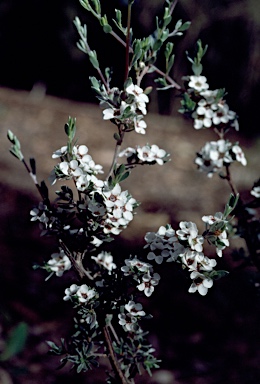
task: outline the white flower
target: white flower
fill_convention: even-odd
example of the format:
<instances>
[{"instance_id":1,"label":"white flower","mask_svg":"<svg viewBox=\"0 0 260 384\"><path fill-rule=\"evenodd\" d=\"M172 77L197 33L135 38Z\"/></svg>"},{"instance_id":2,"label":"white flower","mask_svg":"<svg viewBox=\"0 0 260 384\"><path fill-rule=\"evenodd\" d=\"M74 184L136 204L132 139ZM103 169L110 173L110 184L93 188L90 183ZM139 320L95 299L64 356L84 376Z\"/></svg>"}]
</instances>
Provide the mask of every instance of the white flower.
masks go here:
<instances>
[{"instance_id":1,"label":"white flower","mask_svg":"<svg viewBox=\"0 0 260 384\"><path fill-rule=\"evenodd\" d=\"M222 123L225 124L226 124L230 121L235 119L236 115L234 111L229 110L229 106L224 102L220 102L217 104L212 104L212 108L215 112L212 120L214 125L218 125Z\"/></svg>"},{"instance_id":2,"label":"white flower","mask_svg":"<svg viewBox=\"0 0 260 384\"><path fill-rule=\"evenodd\" d=\"M147 144L146 146L141 147L137 146L137 156L141 161L146 162L157 162L157 164L161 165L165 162L167 155L166 151L162 149L161 149L156 145L151 145L151 146Z\"/></svg>"},{"instance_id":3,"label":"white flower","mask_svg":"<svg viewBox=\"0 0 260 384\"><path fill-rule=\"evenodd\" d=\"M109 208L111 208L115 206L122 206L125 204L126 200L126 195L121 192L121 188L119 184L115 184L117 185L111 190L105 191L103 193L105 197L105 205Z\"/></svg>"},{"instance_id":4,"label":"white flower","mask_svg":"<svg viewBox=\"0 0 260 384\"><path fill-rule=\"evenodd\" d=\"M62 276L64 272L65 271L70 269L71 267L71 263L69 259L65 254L63 250L59 250L61 251L58 253L54 253L51 255L52 259L50 259L47 263L51 271L55 272L58 277Z\"/></svg>"},{"instance_id":5,"label":"white flower","mask_svg":"<svg viewBox=\"0 0 260 384\"><path fill-rule=\"evenodd\" d=\"M202 217L202 221L210 225L214 224L214 223L223 221L223 214L222 212L218 212L213 216L214 215L210 215L206 216L206 215Z\"/></svg>"},{"instance_id":6,"label":"white flower","mask_svg":"<svg viewBox=\"0 0 260 384\"><path fill-rule=\"evenodd\" d=\"M209 85L207 83L207 78L204 76L190 76L190 80L188 84L189 87L194 89L200 92L209 88Z\"/></svg>"},{"instance_id":7,"label":"white flower","mask_svg":"<svg viewBox=\"0 0 260 384\"><path fill-rule=\"evenodd\" d=\"M158 273L154 273L152 276L148 270L148 273L142 276L142 282L137 286L138 290L143 291L144 291L144 294L148 297L150 297L154 291L154 286L158 285L160 279L160 275Z\"/></svg>"},{"instance_id":8,"label":"white flower","mask_svg":"<svg viewBox=\"0 0 260 384\"><path fill-rule=\"evenodd\" d=\"M70 287L65 289L65 295L63 299L65 301L66 301L70 300L72 296L74 296L79 288L79 286L75 284L72 284Z\"/></svg>"},{"instance_id":9,"label":"white flower","mask_svg":"<svg viewBox=\"0 0 260 384\"><path fill-rule=\"evenodd\" d=\"M88 152L88 147L85 145L76 145L78 146L74 146L72 150L72 153L79 159L86 155Z\"/></svg>"},{"instance_id":10,"label":"white flower","mask_svg":"<svg viewBox=\"0 0 260 384\"><path fill-rule=\"evenodd\" d=\"M97 295L97 292L93 289L92 289L85 284L82 284L78 289L76 293L77 298L80 303L85 303L89 301Z\"/></svg>"},{"instance_id":11,"label":"white flower","mask_svg":"<svg viewBox=\"0 0 260 384\"><path fill-rule=\"evenodd\" d=\"M95 236L92 236L92 240L93 239L90 243L96 246L97 247L99 247L103 242L103 241L99 239Z\"/></svg>"},{"instance_id":12,"label":"white flower","mask_svg":"<svg viewBox=\"0 0 260 384\"><path fill-rule=\"evenodd\" d=\"M83 174L83 172L81 168L80 169L79 164L77 160L72 160L69 162L64 161L59 164L59 168L60 170L64 175L72 177L72 176L77 177L78 177Z\"/></svg>"},{"instance_id":13,"label":"white flower","mask_svg":"<svg viewBox=\"0 0 260 384\"><path fill-rule=\"evenodd\" d=\"M194 128L196 129L209 128L212 126L212 122L213 112L212 110L205 99L203 99L198 102L198 106L195 112L193 112L192 116L194 119Z\"/></svg>"},{"instance_id":14,"label":"white flower","mask_svg":"<svg viewBox=\"0 0 260 384\"><path fill-rule=\"evenodd\" d=\"M146 132L147 125L145 121L141 119L143 118L139 116L138 116L136 117L135 117L133 121L134 121L134 123L135 131L140 134L145 134Z\"/></svg>"},{"instance_id":15,"label":"white flower","mask_svg":"<svg viewBox=\"0 0 260 384\"><path fill-rule=\"evenodd\" d=\"M89 184L89 179L88 175L82 175L78 177L76 182L76 186L78 190L82 192L86 190L88 188Z\"/></svg>"},{"instance_id":16,"label":"white flower","mask_svg":"<svg viewBox=\"0 0 260 384\"><path fill-rule=\"evenodd\" d=\"M219 257L222 257L222 252L228 245L229 247L229 241L227 237L227 233L224 229L224 231L220 233L217 237L218 238L216 242L215 243L216 248L216 252Z\"/></svg>"},{"instance_id":17,"label":"white flower","mask_svg":"<svg viewBox=\"0 0 260 384\"><path fill-rule=\"evenodd\" d=\"M200 295L204 296L207 294L209 287L210 289L213 285L213 281L211 278L207 277L200 273L195 271L193 271L190 275L191 279L193 279L193 282L189 289L189 293L193 293L197 291L201 294Z\"/></svg>"},{"instance_id":18,"label":"white flower","mask_svg":"<svg viewBox=\"0 0 260 384\"><path fill-rule=\"evenodd\" d=\"M126 89L126 91L127 93L135 96L135 101L141 103L147 103L149 102L149 98L148 97L144 92L142 88L137 85L134 85L132 82Z\"/></svg>"},{"instance_id":19,"label":"white flower","mask_svg":"<svg viewBox=\"0 0 260 384\"><path fill-rule=\"evenodd\" d=\"M113 257L110 253L103 251L97 255L97 257L92 256L91 258L96 261L96 263L102 266L108 270L110 275L113 269L116 269L116 265L117 264L113 263Z\"/></svg>"},{"instance_id":20,"label":"white flower","mask_svg":"<svg viewBox=\"0 0 260 384\"><path fill-rule=\"evenodd\" d=\"M134 268L136 268L139 272L143 272L146 273L150 270L152 270L152 265L148 263L141 261L135 257L134 259L125 259L125 266L121 267L122 272L124 272L125 277L134 273Z\"/></svg>"},{"instance_id":21,"label":"white flower","mask_svg":"<svg viewBox=\"0 0 260 384\"><path fill-rule=\"evenodd\" d=\"M133 301L129 301L128 304L125 305L125 309L133 316L138 316L136 317L145 316L145 312L142 309L142 304L138 303L136 303Z\"/></svg>"},{"instance_id":22,"label":"white flower","mask_svg":"<svg viewBox=\"0 0 260 384\"><path fill-rule=\"evenodd\" d=\"M260 198L260 186L257 186L253 188L250 193L252 193L250 194L257 198Z\"/></svg>"},{"instance_id":23,"label":"white flower","mask_svg":"<svg viewBox=\"0 0 260 384\"><path fill-rule=\"evenodd\" d=\"M212 177L212 175L223 167L223 161L225 158L227 152L230 148L231 144L228 141L222 140L207 142L198 154L198 156L195 160L195 162L198 166L199 170L206 172L208 177Z\"/></svg>"},{"instance_id":24,"label":"white flower","mask_svg":"<svg viewBox=\"0 0 260 384\"><path fill-rule=\"evenodd\" d=\"M135 154L136 154L136 149L132 148L133 147L129 147L119 153L119 157L124 157L122 156L130 157Z\"/></svg>"},{"instance_id":25,"label":"white flower","mask_svg":"<svg viewBox=\"0 0 260 384\"><path fill-rule=\"evenodd\" d=\"M239 145L235 145L233 146L232 147L232 152L234 153L235 157L238 162L242 162L240 163L245 166L247 165L247 161L242 150Z\"/></svg>"},{"instance_id":26,"label":"white flower","mask_svg":"<svg viewBox=\"0 0 260 384\"><path fill-rule=\"evenodd\" d=\"M134 332L138 331L140 328L137 322L138 321L137 317L133 316L129 313L125 314L124 313L120 313L119 315L118 313L119 323L122 327L123 327L125 331Z\"/></svg>"},{"instance_id":27,"label":"white flower","mask_svg":"<svg viewBox=\"0 0 260 384\"><path fill-rule=\"evenodd\" d=\"M103 110L103 119L105 120L109 120L115 118L115 114L118 115L119 115L119 111L116 109L110 108L106 108L108 109Z\"/></svg>"},{"instance_id":28,"label":"white flower","mask_svg":"<svg viewBox=\"0 0 260 384\"><path fill-rule=\"evenodd\" d=\"M67 152L68 147L66 146L61 147L59 150L58 150L53 153L52 158L58 158L64 156Z\"/></svg>"},{"instance_id":29,"label":"white flower","mask_svg":"<svg viewBox=\"0 0 260 384\"><path fill-rule=\"evenodd\" d=\"M150 102L148 96L144 93L143 89L136 85L135 86L132 82L126 89L126 93L127 93L134 96L134 108L138 109L144 115L146 115L147 112L146 107L146 103Z\"/></svg>"},{"instance_id":30,"label":"white flower","mask_svg":"<svg viewBox=\"0 0 260 384\"><path fill-rule=\"evenodd\" d=\"M176 232L180 240L187 240L191 249L197 251L197 252L201 252L203 248L204 239L202 236L198 235L198 230L196 224L192 222L180 222L179 226L180 226L181 229L177 231Z\"/></svg>"}]
</instances>

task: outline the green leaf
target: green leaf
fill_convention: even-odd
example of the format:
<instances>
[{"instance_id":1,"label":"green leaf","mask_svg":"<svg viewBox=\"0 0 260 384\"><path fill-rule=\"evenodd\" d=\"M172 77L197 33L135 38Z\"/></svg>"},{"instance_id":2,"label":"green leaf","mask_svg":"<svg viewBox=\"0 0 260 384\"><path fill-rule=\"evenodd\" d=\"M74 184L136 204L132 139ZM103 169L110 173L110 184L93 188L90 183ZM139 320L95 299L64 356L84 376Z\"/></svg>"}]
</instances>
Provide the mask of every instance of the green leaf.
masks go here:
<instances>
[{"instance_id":1,"label":"green leaf","mask_svg":"<svg viewBox=\"0 0 260 384\"><path fill-rule=\"evenodd\" d=\"M120 175L124 172L125 172L125 166L126 165L122 164L114 171L115 176L119 176Z\"/></svg>"},{"instance_id":2,"label":"green leaf","mask_svg":"<svg viewBox=\"0 0 260 384\"><path fill-rule=\"evenodd\" d=\"M113 136L116 141L120 141L121 139L120 135L116 132L116 134L115 132Z\"/></svg>"},{"instance_id":3,"label":"green leaf","mask_svg":"<svg viewBox=\"0 0 260 384\"><path fill-rule=\"evenodd\" d=\"M107 18L107 17L105 14L102 18L101 16L100 22L101 26L102 26L105 33L110 33L112 32L112 28L109 24Z\"/></svg>"},{"instance_id":4,"label":"green leaf","mask_svg":"<svg viewBox=\"0 0 260 384\"><path fill-rule=\"evenodd\" d=\"M182 24L182 26L177 30L184 32L182 31L186 31L190 27L191 23L192 22L188 21Z\"/></svg>"},{"instance_id":5,"label":"green leaf","mask_svg":"<svg viewBox=\"0 0 260 384\"><path fill-rule=\"evenodd\" d=\"M0 356L0 361L4 361L8 360L19 353L23 350L28 336L28 327L26 323L22 322L21 322L11 331L7 340L4 350Z\"/></svg>"},{"instance_id":6,"label":"green leaf","mask_svg":"<svg viewBox=\"0 0 260 384\"><path fill-rule=\"evenodd\" d=\"M170 15L168 15L164 17L163 22L163 26L165 27L169 25L172 19L172 16Z\"/></svg>"},{"instance_id":7,"label":"green leaf","mask_svg":"<svg viewBox=\"0 0 260 384\"><path fill-rule=\"evenodd\" d=\"M109 24L105 24L103 27L103 31L106 33L111 33L112 32L112 28Z\"/></svg>"},{"instance_id":8,"label":"green leaf","mask_svg":"<svg viewBox=\"0 0 260 384\"><path fill-rule=\"evenodd\" d=\"M129 177L130 173L128 170L127 172L126 172L120 176L119 181L120 182L124 181L125 179Z\"/></svg>"},{"instance_id":9,"label":"green leaf","mask_svg":"<svg viewBox=\"0 0 260 384\"><path fill-rule=\"evenodd\" d=\"M13 144L10 149L10 153L11 153L17 158L21 161L23 161L24 157L21 151L21 148L20 143L18 139L13 133L12 131L8 130L7 136L10 142Z\"/></svg>"},{"instance_id":10,"label":"green leaf","mask_svg":"<svg viewBox=\"0 0 260 384\"><path fill-rule=\"evenodd\" d=\"M93 51L89 51L88 54L89 55L89 59L91 63L95 69L99 69L99 63L97 57L96 51L94 49Z\"/></svg>"},{"instance_id":11,"label":"green leaf","mask_svg":"<svg viewBox=\"0 0 260 384\"><path fill-rule=\"evenodd\" d=\"M101 13L101 8L100 1L98 0L91 0L93 1L96 13L100 15Z\"/></svg>"},{"instance_id":12,"label":"green leaf","mask_svg":"<svg viewBox=\"0 0 260 384\"><path fill-rule=\"evenodd\" d=\"M195 76L200 76L202 72L203 68L202 64L195 64L195 62L192 66L192 69Z\"/></svg>"},{"instance_id":13,"label":"green leaf","mask_svg":"<svg viewBox=\"0 0 260 384\"><path fill-rule=\"evenodd\" d=\"M165 56L168 61L169 59L173 49L174 45L172 42L167 42L165 49Z\"/></svg>"},{"instance_id":14,"label":"green leaf","mask_svg":"<svg viewBox=\"0 0 260 384\"><path fill-rule=\"evenodd\" d=\"M154 51L158 51L161 47L163 43L164 42L160 39L158 40L156 40L153 45L153 49Z\"/></svg>"},{"instance_id":15,"label":"green leaf","mask_svg":"<svg viewBox=\"0 0 260 384\"><path fill-rule=\"evenodd\" d=\"M73 118L69 116L68 121L65 125L64 127L66 135L68 136L70 142L74 139L76 131L76 118Z\"/></svg>"}]
</instances>

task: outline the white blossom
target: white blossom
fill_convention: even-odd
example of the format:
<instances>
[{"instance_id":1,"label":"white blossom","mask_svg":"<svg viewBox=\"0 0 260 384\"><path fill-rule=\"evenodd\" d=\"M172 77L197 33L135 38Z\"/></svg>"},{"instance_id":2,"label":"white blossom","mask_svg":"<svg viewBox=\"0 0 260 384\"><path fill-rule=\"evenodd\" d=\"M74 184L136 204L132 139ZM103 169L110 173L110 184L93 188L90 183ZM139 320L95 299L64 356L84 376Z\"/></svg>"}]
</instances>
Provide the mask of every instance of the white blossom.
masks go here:
<instances>
[{"instance_id":1,"label":"white blossom","mask_svg":"<svg viewBox=\"0 0 260 384\"><path fill-rule=\"evenodd\" d=\"M196 76L192 75L194 76L190 76L190 80L188 84L189 87L194 89L200 92L209 88L209 86L207 83L207 78L204 76Z\"/></svg>"},{"instance_id":2,"label":"white blossom","mask_svg":"<svg viewBox=\"0 0 260 384\"><path fill-rule=\"evenodd\" d=\"M137 147L137 155L139 159L145 162L152 162L154 161L158 163L156 164L162 165L165 161L167 156L168 156L165 150L159 148L157 145L154 144L150 146L148 145L141 147Z\"/></svg>"},{"instance_id":3,"label":"white blossom","mask_svg":"<svg viewBox=\"0 0 260 384\"><path fill-rule=\"evenodd\" d=\"M137 286L138 290L143 291L144 291L144 294L148 297L150 297L154 291L154 287L159 284L160 276L158 273L154 273L152 276L148 270L148 273L142 276L142 282Z\"/></svg>"},{"instance_id":4,"label":"white blossom","mask_svg":"<svg viewBox=\"0 0 260 384\"><path fill-rule=\"evenodd\" d=\"M125 308L131 315L139 317L141 316L145 316L145 313L142 308L142 304L138 303L136 303L133 301L129 301L128 304L125 305Z\"/></svg>"},{"instance_id":5,"label":"white blossom","mask_svg":"<svg viewBox=\"0 0 260 384\"><path fill-rule=\"evenodd\" d=\"M85 284L79 286L73 283L70 287L65 289L65 295L63 299L65 301L71 300L73 298L77 300L80 304L83 304L98 296L98 294L96 290L89 287Z\"/></svg>"},{"instance_id":6,"label":"white blossom","mask_svg":"<svg viewBox=\"0 0 260 384\"><path fill-rule=\"evenodd\" d=\"M197 158L195 159L195 163L197 164L200 171L206 172L208 177L212 177L214 173L220 170L223 166L223 161L231 146L230 142L223 140L207 142L198 154Z\"/></svg>"},{"instance_id":7,"label":"white blossom","mask_svg":"<svg viewBox=\"0 0 260 384\"><path fill-rule=\"evenodd\" d=\"M214 216L212 215L206 215L202 217L202 221L210 225L212 225L217 222L221 222L223 221L223 217L224 217L222 212L216 212Z\"/></svg>"},{"instance_id":8,"label":"white blossom","mask_svg":"<svg viewBox=\"0 0 260 384\"><path fill-rule=\"evenodd\" d=\"M64 251L61 249L59 253L54 253L51 255L51 259L47 262L47 264L51 271L55 272L56 276L60 277L61 276L62 276L65 271L70 269L71 267L71 263L68 257L69 256L66 256Z\"/></svg>"},{"instance_id":9,"label":"white blossom","mask_svg":"<svg viewBox=\"0 0 260 384\"><path fill-rule=\"evenodd\" d=\"M150 270L152 270L152 265L148 263L141 261L135 257L136 258L130 259L125 259L125 266L121 267L122 272L124 272L124 275L127 276L133 274L134 274L134 268L135 268L140 272L146 273Z\"/></svg>"},{"instance_id":10,"label":"white blossom","mask_svg":"<svg viewBox=\"0 0 260 384\"><path fill-rule=\"evenodd\" d=\"M75 284L72 284L70 287L65 289L65 295L63 299L65 301L67 301L71 299L76 293L79 288L79 286Z\"/></svg>"},{"instance_id":11,"label":"white blossom","mask_svg":"<svg viewBox=\"0 0 260 384\"><path fill-rule=\"evenodd\" d=\"M97 295L97 291L96 293L95 289L92 289L85 284L84 284L80 286L76 293L77 298L80 303L85 303L89 301Z\"/></svg>"},{"instance_id":12,"label":"white blossom","mask_svg":"<svg viewBox=\"0 0 260 384\"><path fill-rule=\"evenodd\" d=\"M239 145L233 145L231 149L235 157L235 159L243 165L245 166L247 165L247 161L243 152Z\"/></svg>"},{"instance_id":13,"label":"white blossom","mask_svg":"<svg viewBox=\"0 0 260 384\"><path fill-rule=\"evenodd\" d=\"M66 146L64 146L54 152L52 156L52 158L57 158L65 156L67 153L68 147Z\"/></svg>"},{"instance_id":14,"label":"white blossom","mask_svg":"<svg viewBox=\"0 0 260 384\"><path fill-rule=\"evenodd\" d=\"M131 157L131 156L136 154L136 149L131 147L129 147L119 153L119 157Z\"/></svg>"},{"instance_id":15,"label":"white blossom","mask_svg":"<svg viewBox=\"0 0 260 384\"><path fill-rule=\"evenodd\" d=\"M256 198L260 198L260 186L255 186L251 191L250 193Z\"/></svg>"},{"instance_id":16,"label":"white blossom","mask_svg":"<svg viewBox=\"0 0 260 384\"><path fill-rule=\"evenodd\" d=\"M138 331L140 328L138 324L138 320L136 316L131 315L130 313L124 314L125 313L120 313L119 315L118 313L119 323L122 327L123 327L125 331L134 332Z\"/></svg>"},{"instance_id":17,"label":"white blossom","mask_svg":"<svg viewBox=\"0 0 260 384\"><path fill-rule=\"evenodd\" d=\"M179 227L180 225L180 230L176 231L176 233L178 236L180 240L187 240L189 245L191 249L197 251L197 252L201 252L203 248L204 239L203 236L198 235L198 230L196 224L192 222L180 222Z\"/></svg>"},{"instance_id":18,"label":"white blossom","mask_svg":"<svg viewBox=\"0 0 260 384\"><path fill-rule=\"evenodd\" d=\"M145 121L143 120L141 116L135 116L133 122L134 120L134 123L135 131L140 134L145 134L146 132L147 125Z\"/></svg>"},{"instance_id":19,"label":"white blossom","mask_svg":"<svg viewBox=\"0 0 260 384\"><path fill-rule=\"evenodd\" d=\"M91 258L96 261L96 263L102 266L109 271L109 275L113 271L111 270L116 269L116 265L113 261L113 257L110 253L103 251L97 255L97 257L92 256Z\"/></svg>"},{"instance_id":20,"label":"white blossom","mask_svg":"<svg viewBox=\"0 0 260 384\"><path fill-rule=\"evenodd\" d=\"M210 289L213 285L213 281L211 278L207 277L201 273L200 273L196 271L192 271L190 275L191 279L193 279L193 282L189 289L189 292L192 293L198 291L200 295L204 296L207 294L209 287Z\"/></svg>"}]
</instances>

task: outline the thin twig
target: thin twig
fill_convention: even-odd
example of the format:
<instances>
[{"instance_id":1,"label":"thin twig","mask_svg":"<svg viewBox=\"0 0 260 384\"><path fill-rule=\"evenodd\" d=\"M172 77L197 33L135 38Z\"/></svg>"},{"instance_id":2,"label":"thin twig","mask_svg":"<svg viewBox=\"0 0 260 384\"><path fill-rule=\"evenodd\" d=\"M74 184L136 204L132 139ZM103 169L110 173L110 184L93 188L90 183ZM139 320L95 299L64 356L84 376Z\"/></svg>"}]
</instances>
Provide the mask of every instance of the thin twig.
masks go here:
<instances>
[{"instance_id":1,"label":"thin twig","mask_svg":"<svg viewBox=\"0 0 260 384\"><path fill-rule=\"evenodd\" d=\"M156 72L161 75L165 77L165 78L173 87L177 89L181 89L181 86L176 82L168 75L164 72L162 71L154 65L151 65L151 68Z\"/></svg>"},{"instance_id":2,"label":"thin twig","mask_svg":"<svg viewBox=\"0 0 260 384\"><path fill-rule=\"evenodd\" d=\"M119 153L120 153L121 147L123 140L124 136L124 132L119 125L118 129L120 138L121 139L117 140L115 149L113 158L110 169L106 178L107 181L111 175L112 176L114 169L115 165L116 165Z\"/></svg>"},{"instance_id":3,"label":"thin twig","mask_svg":"<svg viewBox=\"0 0 260 384\"><path fill-rule=\"evenodd\" d=\"M131 18L131 3L128 3L128 7L127 22L127 28L125 54L125 81L127 80L129 71L129 56L130 38Z\"/></svg>"},{"instance_id":4,"label":"thin twig","mask_svg":"<svg viewBox=\"0 0 260 384\"><path fill-rule=\"evenodd\" d=\"M24 159L23 157L22 162L34 183L40 195L43 200L43 201L47 206L49 209L51 205L50 203L50 200L44 195L40 186L37 180L36 174L33 173L28 165Z\"/></svg>"},{"instance_id":5,"label":"thin twig","mask_svg":"<svg viewBox=\"0 0 260 384\"><path fill-rule=\"evenodd\" d=\"M226 165L226 174L225 178L227 181L231 189L231 190L235 197L238 193L237 189L233 182L230 171L229 166L230 165Z\"/></svg>"}]
</instances>

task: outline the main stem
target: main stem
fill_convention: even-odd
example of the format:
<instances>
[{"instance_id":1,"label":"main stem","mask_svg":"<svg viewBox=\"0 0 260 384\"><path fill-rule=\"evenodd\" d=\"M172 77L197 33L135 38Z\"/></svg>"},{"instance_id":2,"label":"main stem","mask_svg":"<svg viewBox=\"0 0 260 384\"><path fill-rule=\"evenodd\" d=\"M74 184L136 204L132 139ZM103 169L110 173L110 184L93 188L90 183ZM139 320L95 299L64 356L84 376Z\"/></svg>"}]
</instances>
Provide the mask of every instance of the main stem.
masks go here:
<instances>
[{"instance_id":1,"label":"main stem","mask_svg":"<svg viewBox=\"0 0 260 384\"><path fill-rule=\"evenodd\" d=\"M108 357L110 361L111 365L119 383L125 384L129 384L129 382L125 377L119 365L113 349L112 342L107 326L106 325L103 329L103 332L107 349L108 351Z\"/></svg>"}]
</instances>

